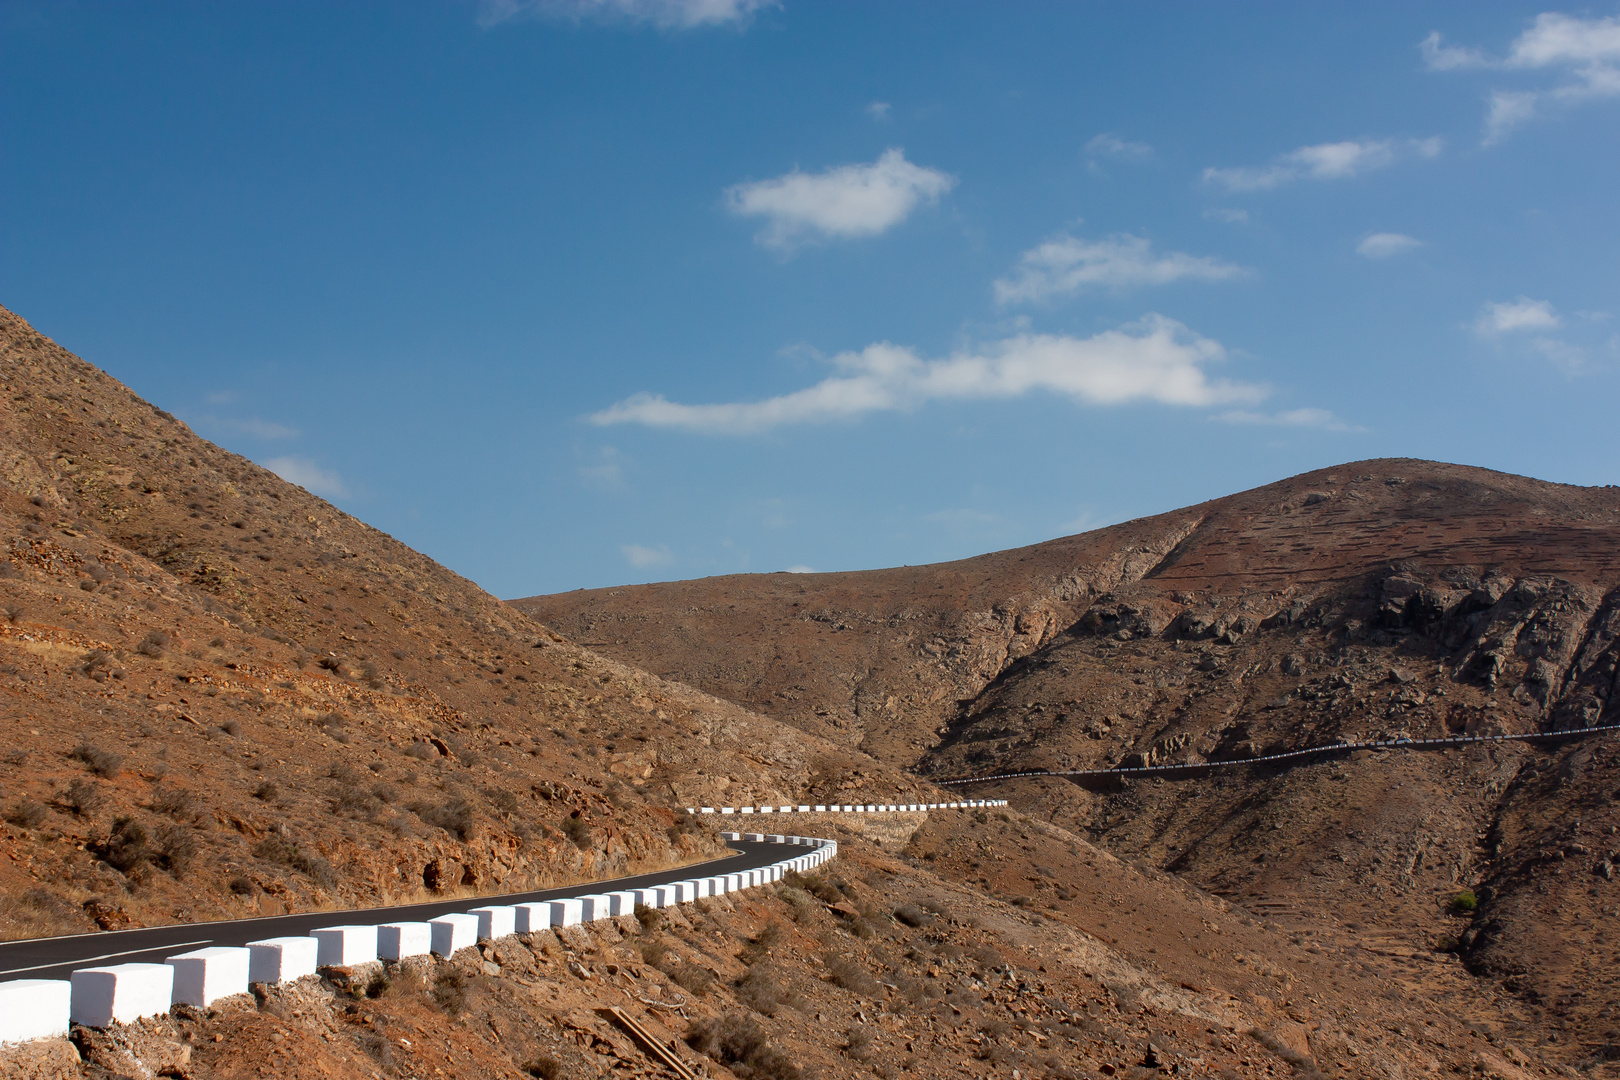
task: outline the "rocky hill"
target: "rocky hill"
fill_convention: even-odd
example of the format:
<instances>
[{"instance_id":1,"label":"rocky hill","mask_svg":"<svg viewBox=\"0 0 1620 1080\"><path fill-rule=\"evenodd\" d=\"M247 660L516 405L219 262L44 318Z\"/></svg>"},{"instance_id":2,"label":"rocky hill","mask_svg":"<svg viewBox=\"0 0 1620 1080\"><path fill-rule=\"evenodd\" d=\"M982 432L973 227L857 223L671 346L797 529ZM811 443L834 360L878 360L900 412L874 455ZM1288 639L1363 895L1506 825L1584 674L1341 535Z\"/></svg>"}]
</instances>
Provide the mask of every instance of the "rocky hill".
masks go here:
<instances>
[{"instance_id":1,"label":"rocky hill","mask_svg":"<svg viewBox=\"0 0 1620 1080\"><path fill-rule=\"evenodd\" d=\"M1389 572L1354 612L1320 603L1248 631L1222 613L1259 588L1144 616L1159 568L1200 528L1193 511L1168 531L1150 522L960 566L835 579L747 578L689 622L673 609L596 648L580 645L330 505L215 446L0 308L0 822L0 934L12 938L305 910L334 910L433 895L485 894L700 860L720 848L712 829L677 812L688 803L767 803L937 796L921 773L1026 761L1073 727L1074 761L1148 752L1160 741L1135 665L1236 695L1270 641L1309 687L1342 654L1352 683L1312 707L1368 710L1373 653L1431 640L1425 573L1396 626ZM428 964L349 970L123 1028L0 1050L5 1077L569 1077L666 1075L604 1010L626 1009L700 1075L784 1080L961 1075L1080 1077L1476 1074L1514 1079L1591 1063L1609 1052L1598 1022L1608 944L1554 953L1562 969L1487 981L1469 970L1508 970L1533 942L1513 934L1538 910L1569 938L1588 932L1584 893L1608 804L1593 804L1576 832L1560 814L1575 791L1597 795L1609 761L1595 744L1552 760L1524 751L1421 762L1240 777L1199 797L1242 813L1164 857L1189 827L1182 786L1141 784L1116 792L1009 785L1021 812L777 818L761 825L838 837L842 854L823 873L670 912L510 938ZM1551 722L1581 685L1598 697L1595 633L1566 652L1582 675L1543 698L1514 647L1457 678L1445 701L1480 702L1481 723ZM1299 824L1328 798L1376 856L1353 895L1303 893L1282 855L1332 871ZM1510 603L1552 614L1514 640L1549 641L1603 587L1596 569L1539 591L1486 573L1477 587L1506 627ZM1059 714L1040 659L1073 647L1066 669L1114 679L1096 739L1075 703ZM1421 903L1448 874L1491 887L1478 928ZM1453 872L1440 856L1489 805L1503 824ZM1387 691L1427 695L1437 676L1407 661ZM1558 985L1587 989L1565 1028L1549 1012ZM704 671L670 645L716 632ZM555 606L545 617L587 644L603 636ZM1185 611L1218 613L1227 625L1176 629ZM1436 837L1404 863L1417 819ZM1522 855L1536 836L1559 838L1539 862ZM1435 927L1471 944L1436 952ZM1599 496L1593 498L1588 530L1609 528ZM654 675L626 657L639 644L660 673ZM1258 723L1234 748L1274 737Z\"/></svg>"},{"instance_id":2,"label":"rocky hill","mask_svg":"<svg viewBox=\"0 0 1620 1080\"><path fill-rule=\"evenodd\" d=\"M929 777L1239 758L1359 736L1556 730L1620 722L1620 489L1572 487L1414 459L1350 463L1168 514L957 563L850 574L741 576L535 597L513 606L597 648ZM1316 758L1294 767L1249 766L1178 779L998 782L971 789L1009 799L1023 812L1244 905L1291 933L1414 958L1406 986L1420 993L1433 955L1460 959L1479 994L1511 997L1523 1023L1573 1064L1618 1050L1620 935L1619 743L1602 737L1560 743ZM967 881L987 882L982 858L943 866ZM1480 901L1477 913L1459 918L1448 905L1466 888Z\"/></svg>"}]
</instances>

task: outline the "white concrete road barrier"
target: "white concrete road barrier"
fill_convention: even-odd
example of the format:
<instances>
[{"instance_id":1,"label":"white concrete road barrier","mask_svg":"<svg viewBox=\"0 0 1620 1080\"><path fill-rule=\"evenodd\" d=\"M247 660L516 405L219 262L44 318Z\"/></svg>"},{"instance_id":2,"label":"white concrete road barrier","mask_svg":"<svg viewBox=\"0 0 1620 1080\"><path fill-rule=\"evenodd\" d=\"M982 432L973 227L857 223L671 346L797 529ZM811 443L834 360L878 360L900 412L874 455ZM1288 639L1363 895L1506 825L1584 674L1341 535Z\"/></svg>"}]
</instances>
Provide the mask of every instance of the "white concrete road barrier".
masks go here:
<instances>
[{"instance_id":1,"label":"white concrete road barrier","mask_svg":"<svg viewBox=\"0 0 1620 1080\"><path fill-rule=\"evenodd\" d=\"M70 1026L72 984L67 980L23 979L0 983L0 1045L68 1035Z\"/></svg>"},{"instance_id":2,"label":"white concrete road barrier","mask_svg":"<svg viewBox=\"0 0 1620 1080\"><path fill-rule=\"evenodd\" d=\"M318 966L318 940L307 937L279 937L248 943L250 954L249 983L282 983L315 974Z\"/></svg>"},{"instance_id":3,"label":"white concrete road barrier","mask_svg":"<svg viewBox=\"0 0 1620 1080\"><path fill-rule=\"evenodd\" d=\"M318 943L317 962L318 967L339 966L352 966L377 960L378 927L374 925L340 925L313 930L310 934Z\"/></svg>"},{"instance_id":4,"label":"white concrete road barrier","mask_svg":"<svg viewBox=\"0 0 1620 1080\"><path fill-rule=\"evenodd\" d=\"M174 969L172 992L172 1002L205 1007L222 998L248 992L251 951L245 947L210 947L182 953L166 959L165 963Z\"/></svg>"},{"instance_id":5,"label":"white concrete road barrier","mask_svg":"<svg viewBox=\"0 0 1620 1080\"><path fill-rule=\"evenodd\" d=\"M427 922L399 922L379 925L378 929L377 950L379 959L396 962L410 957L428 955L432 950L432 926Z\"/></svg>"},{"instance_id":6,"label":"white concrete road barrier","mask_svg":"<svg viewBox=\"0 0 1620 1080\"><path fill-rule=\"evenodd\" d=\"M159 964L134 963L74 970L68 980L18 980L0 983L0 1044L64 1036L73 1023L97 1028L165 1013L177 1004L206 1006L226 996L245 993L252 983L277 984L317 974L320 967L350 966L380 960L394 962L431 953L445 958L480 941L634 913L636 905L659 908L751 889L780 879L785 872L816 867L838 854L835 841L793 835L723 832L723 839L773 843L799 851L764 867L643 888L508 905L485 905L423 922L337 925L315 929L306 937L277 937L251 942L245 947L211 947L180 953ZM746 807L751 812L795 812L795 807Z\"/></svg>"},{"instance_id":7,"label":"white concrete road barrier","mask_svg":"<svg viewBox=\"0 0 1620 1080\"><path fill-rule=\"evenodd\" d=\"M167 1013L172 1006L175 969L167 964L131 963L119 965L82 969L71 972L71 1021L85 1026L103 1028L115 1022L128 1023L149 1016Z\"/></svg>"},{"instance_id":8,"label":"white concrete road barrier","mask_svg":"<svg viewBox=\"0 0 1620 1080\"><path fill-rule=\"evenodd\" d=\"M479 940L497 940L516 933L516 912L514 907L497 905L473 908L468 912L478 919L477 936Z\"/></svg>"},{"instance_id":9,"label":"white concrete road barrier","mask_svg":"<svg viewBox=\"0 0 1620 1080\"><path fill-rule=\"evenodd\" d=\"M476 945L478 940L479 918L471 914L449 914L429 921L432 937L431 952L441 957L450 958L462 949Z\"/></svg>"}]
</instances>

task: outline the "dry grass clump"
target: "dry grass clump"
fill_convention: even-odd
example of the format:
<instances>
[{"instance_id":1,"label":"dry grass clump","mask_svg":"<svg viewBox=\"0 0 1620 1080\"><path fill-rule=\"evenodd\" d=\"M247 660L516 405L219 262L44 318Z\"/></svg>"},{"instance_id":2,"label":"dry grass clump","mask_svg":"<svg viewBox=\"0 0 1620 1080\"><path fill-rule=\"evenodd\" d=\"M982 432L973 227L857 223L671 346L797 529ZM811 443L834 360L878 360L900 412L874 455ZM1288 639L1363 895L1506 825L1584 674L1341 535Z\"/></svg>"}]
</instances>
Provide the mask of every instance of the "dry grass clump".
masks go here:
<instances>
[{"instance_id":1,"label":"dry grass clump","mask_svg":"<svg viewBox=\"0 0 1620 1080\"><path fill-rule=\"evenodd\" d=\"M263 837L253 848L253 854L263 860L288 866L306 875L319 887L330 890L338 883L338 875L329 862L323 858L306 854L294 840L277 835Z\"/></svg>"},{"instance_id":2,"label":"dry grass clump","mask_svg":"<svg viewBox=\"0 0 1620 1080\"><path fill-rule=\"evenodd\" d=\"M766 1033L752 1019L735 1016L725 1016L715 1019L695 1022L686 1034L686 1042L696 1050L730 1069L732 1073L747 1080L801 1080L802 1072L783 1052L772 1046Z\"/></svg>"},{"instance_id":3,"label":"dry grass clump","mask_svg":"<svg viewBox=\"0 0 1620 1080\"><path fill-rule=\"evenodd\" d=\"M84 763L94 774L106 778L114 777L120 770L124 759L118 754L103 750L87 742L81 742L69 754L70 758Z\"/></svg>"},{"instance_id":4,"label":"dry grass clump","mask_svg":"<svg viewBox=\"0 0 1620 1080\"><path fill-rule=\"evenodd\" d=\"M36 828L45 821L49 811L44 805L30 798L23 797L4 813L4 821L22 828Z\"/></svg>"}]
</instances>

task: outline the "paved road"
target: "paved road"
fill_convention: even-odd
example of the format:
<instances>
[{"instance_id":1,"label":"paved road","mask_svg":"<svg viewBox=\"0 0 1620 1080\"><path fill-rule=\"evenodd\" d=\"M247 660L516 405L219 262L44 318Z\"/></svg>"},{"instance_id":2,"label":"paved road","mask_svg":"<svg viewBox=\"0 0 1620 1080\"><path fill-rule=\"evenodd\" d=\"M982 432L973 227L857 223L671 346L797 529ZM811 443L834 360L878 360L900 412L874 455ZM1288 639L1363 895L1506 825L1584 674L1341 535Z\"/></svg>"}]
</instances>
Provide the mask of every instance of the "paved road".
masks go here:
<instances>
[{"instance_id":1,"label":"paved road","mask_svg":"<svg viewBox=\"0 0 1620 1080\"><path fill-rule=\"evenodd\" d=\"M183 951L210 946L242 946L252 941L281 936L303 936L320 927L345 924L367 925L401 921L424 921L486 904L543 901L600 892L635 889L758 868L812 849L757 842L729 841L737 855L660 872L541 891L383 908L297 914L251 919L185 924L0 943L0 981L19 979L66 979L73 969L106 963L157 962Z\"/></svg>"}]
</instances>

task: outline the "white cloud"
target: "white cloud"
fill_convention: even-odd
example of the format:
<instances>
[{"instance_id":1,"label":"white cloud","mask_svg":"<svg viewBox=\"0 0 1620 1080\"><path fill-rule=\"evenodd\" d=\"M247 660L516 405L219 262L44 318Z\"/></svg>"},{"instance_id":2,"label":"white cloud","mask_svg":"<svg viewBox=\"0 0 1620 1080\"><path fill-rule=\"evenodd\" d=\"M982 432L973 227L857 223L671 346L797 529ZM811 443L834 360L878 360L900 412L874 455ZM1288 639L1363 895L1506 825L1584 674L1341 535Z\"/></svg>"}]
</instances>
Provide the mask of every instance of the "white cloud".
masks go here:
<instances>
[{"instance_id":1,"label":"white cloud","mask_svg":"<svg viewBox=\"0 0 1620 1080\"><path fill-rule=\"evenodd\" d=\"M1510 332L1556 329L1562 325L1562 319L1549 302L1521 296L1512 301L1486 303L1474 325L1475 331L1486 336L1494 336Z\"/></svg>"},{"instance_id":2,"label":"white cloud","mask_svg":"<svg viewBox=\"0 0 1620 1080\"><path fill-rule=\"evenodd\" d=\"M885 151L875 163L838 166L815 175L795 170L775 179L737 184L725 191L726 206L740 216L765 217L768 226L755 237L762 245L788 250L805 239L848 238L878 235L903 221L918 205L935 202L957 182L950 174L909 163L899 148Z\"/></svg>"},{"instance_id":3,"label":"white cloud","mask_svg":"<svg viewBox=\"0 0 1620 1080\"><path fill-rule=\"evenodd\" d=\"M1139 321L1089 337L1021 334L937 360L926 360L907 348L883 342L832 358L840 372L806 389L760 401L694 405L671 402L659 395L640 393L590 417L598 425L633 423L676 430L721 434L748 434L791 424L831 422L877 412L915 409L931 401L1010 399L1036 392L1059 394L1086 405L1123 405L1142 402L1186 406L1256 403L1267 395L1264 387L1209 377L1205 366L1224 360L1225 350L1219 343L1192 333L1182 323L1154 314Z\"/></svg>"},{"instance_id":4,"label":"white cloud","mask_svg":"<svg viewBox=\"0 0 1620 1080\"><path fill-rule=\"evenodd\" d=\"M1142 159L1152 156L1153 152L1152 147L1147 144L1127 141L1111 133L1101 133L1089 140L1084 148L1093 156L1104 156L1127 160Z\"/></svg>"},{"instance_id":5,"label":"white cloud","mask_svg":"<svg viewBox=\"0 0 1620 1080\"><path fill-rule=\"evenodd\" d=\"M1506 71L1555 71L1560 77L1556 86L1541 90L1493 90L1488 99L1485 144L1497 143L1516 127L1537 116L1545 99L1568 104L1588 99L1620 96L1620 16L1583 18L1545 11L1512 41L1505 57L1495 58L1475 48L1443 45L1439 32L1432 33L1419 44L1427 66L1436 71L1485 68Z\"/></svg>"},{"instance_id":6,"label":"white cloud","mask_svg":"<svg viewBox=\"0 0 1620 1080\"><path fill-rule=\"evenodd\" d=\"M209 428L231 432L262 440L270 440L297 437L300 433L298 429L254 417L242 418L221 417L213 415L203 415L196 418L197 424Z\"/></svg>"},{"instance_id":7,"label":"white cloud","mask_svg":"<svg viewBox=\"0 0 1620 1080\"><path fill-rule=\"evenodd\" d=\"M1014 273L993 283L997 303L1035 302L1088 287L1123 287L1168 284L1182 279L1221 280L1245 274L1244 268L1207 256L1194 256L1178 252L1153 253L1150 240L1126 234L1091 242L1062 234L1024 252Z\"/></svg>"},{"instance_id":8,"label":"white cloud","mask_svg":"<svg viewBox=\"0 0 1620 1080\"><path fill-rule=\"evenodd\" d=\"M813 568L803 564L796 564L785 568L784 572L792 574L812 574L818 572Z\"/></svg>"},{"instance_id":9,"label":"white cloud","mask_svg":"<svg viewBox=\"0 0 1620 1080\"><path fill-rule=\"evenodd\" d=\"M585 485L603 491L622 491L625 487L624 466L626 457L614 447L608 446L599 449L594 463L580 466L578 472L580 479Z\"/></svg>"},{"instance_id":10,"label":"white cloud","mask_svg":"<svg viewBox=\"0 0 1620 1080\"><path fill-rule=\"evenodd\" d=\"M1207 208L1203 213L1203 217L1207 220L1218 221L1231 224L1240 224L1249 222L1250 215L1247 210L1232 208Z\"/></svg>"},{"instance_id":11,"label":"white cloud","mask_svg":"<svg viewBox=\"0 0 1620 1080\"><path fill-rule=\"evenodd\" d=\"M868 116L875 121L889 120L892 108L890 102L874 101L866 106L865 110Z\"/></svg>"},{"instance_id":12,"label":"white cloud","mask_svg":"<svg viewBox=\"0 0 1620 1080\"><path fill-rule=\"evenodd\" d=\"M1389 166L1405 156L1432 158L1440 153L1443 144L1438 138L1418 139L1349 140L1302 147L1279 156L1268 165L1260 167L1206 168L1203 174L1204 181L1221 184L1231 191L1267 190L1301 179L1318 180L1342 179Z\"/></svg>"},{"instance_id":13,"label":"white cloud","mask_svg":"<svg viewBox=\"0 0 1620 1080\"><path fill-rule=\"evenodd\" d=\"M1363 239L1356 247L1357 253L1371 259L1381 259L1404 253L1419 247L1425 246L1423 242L1405 234L1381 232L1372 234Z\"/></svg>"},{"instance_id":14,"label":"white cloud","mask_svg":"<svg viewBox=\"0 0 1620 1080\"><path fill-rule=\"evenodd\" d=\"M1581 373L1587 369L1589 360L1588 352L1582 347L1559 339L1548 337L1536 337L1531 344L1532 348L1565 373L1572 376Z\"/></svg>"},{"instance_id":15,"label":"white cloud","mask_svg":"<svg viewBox=\"0 0 1620 1080\"><path fill-rule=\"evenodd\" d=\"M620 549L627 561L634 567L643 568L673 564L674 556L666 546L660 545L655 548L634 544L623 544Z\"/></svg>"},{"instance_id":16,"label":"white cloud","mask_svg":"<svg viewBox=\"0 0 1620 1080\"><path fill-rule=\"evenodd\" d=\"M286 456L271 459L263 463L266 468L288 482L301 487L314 494L330 498L343 497L349 493L341 478L336 472L324 469L308 458Z\"/></svg>"},{"instance_id":17,"label":"white cloud","mask_svg":"<svg viewBox=\"0 0 1620 1080\"><path fill-rule=\"evenodd\" d=\"M1221 413L1215 418L1223 422L1240 424L1308 428L1337 432L1364 432L1366 428L1346 423L1329 410L1307 407L1273 413L1242 410L1234 410Z\"/></svg>"},{"instance_id":18,"label":"white cloud","mask_svg":"<svg viewBox=\"0 0 1620 1080\"><path fill-rule=\"evenodd\" d=\"M765 8L778 6L778 0L481 0L478 23L485 28L517 19L532 17L546 17L580 21L586 20L651 24L664 29L683 29L747 22L754 13Z\"/></svg>"}]
</instances>

